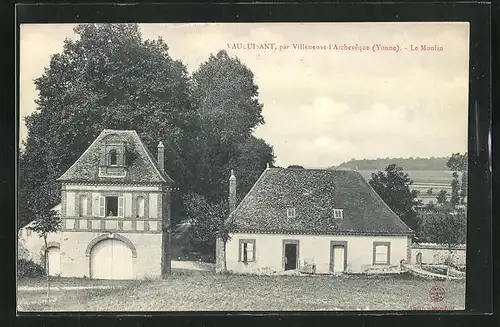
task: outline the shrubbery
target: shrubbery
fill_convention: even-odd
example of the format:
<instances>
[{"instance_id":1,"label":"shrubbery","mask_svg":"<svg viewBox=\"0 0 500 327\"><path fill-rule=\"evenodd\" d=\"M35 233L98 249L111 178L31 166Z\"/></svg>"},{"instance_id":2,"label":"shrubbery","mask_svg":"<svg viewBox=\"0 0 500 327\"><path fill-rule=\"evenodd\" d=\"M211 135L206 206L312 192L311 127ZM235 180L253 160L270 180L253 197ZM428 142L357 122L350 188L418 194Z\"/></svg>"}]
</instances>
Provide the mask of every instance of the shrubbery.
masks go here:
<instances>
[{"instance_id":1,"label":"shrubbery","mask_svg":"<svg viewBox=\"0 0 500 327\"><path fill-rule=\"evenodd\" d=\"M40 277L45 275L45 271L43 267L36 263L30 260L22 259L18 259L17 264L17 274L18 278L31 278Z\"/></svg>"}]
</instances>

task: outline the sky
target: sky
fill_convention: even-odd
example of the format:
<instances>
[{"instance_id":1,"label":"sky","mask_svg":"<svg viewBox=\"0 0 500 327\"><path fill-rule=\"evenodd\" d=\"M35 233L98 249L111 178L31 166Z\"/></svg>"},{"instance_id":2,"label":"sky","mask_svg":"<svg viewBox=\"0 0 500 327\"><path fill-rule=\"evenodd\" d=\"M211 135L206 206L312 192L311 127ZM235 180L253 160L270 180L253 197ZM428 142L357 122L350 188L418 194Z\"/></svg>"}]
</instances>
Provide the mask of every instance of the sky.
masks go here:
<instances>
[{"instance_id":1,"label":"sky","mask_svg":"<svg viewBox=\"0 0 500 327\"><path fill-rule=\"evenodd\" d=\"M440 157L467 150L468 75L469 63L469 24L459 22L441 23L305 23L139 24L144 39L155 39L161 36L170 48L170 55L184 63L190 73L211 55L224 48L232 57L237 56L254 74L254 82L259 88L259 100L263 105L264 124L255 129L254 134L273 146L278 166L301 165L307 168L324 168L337 165L352 158L369 159L391 157ZM23 24L20 31L20 139L26 140L27 131L22 118L36 110L37 93L33 80L42 75L50 60L51 55L62 51L63 40L67 38L76 39L72 24ZM335 46L363 46L367 50L330 50ZM323 46L323 49L295 49L293 45ZM234 49L236 44L255 45L255 49ZM257 49L262 43L274 43L274 49ZM441 51L421 51L422 45L433 47ZM382 45L384 49L400 49L381 51L377 44Z\"/></svg>"}]
</instances>

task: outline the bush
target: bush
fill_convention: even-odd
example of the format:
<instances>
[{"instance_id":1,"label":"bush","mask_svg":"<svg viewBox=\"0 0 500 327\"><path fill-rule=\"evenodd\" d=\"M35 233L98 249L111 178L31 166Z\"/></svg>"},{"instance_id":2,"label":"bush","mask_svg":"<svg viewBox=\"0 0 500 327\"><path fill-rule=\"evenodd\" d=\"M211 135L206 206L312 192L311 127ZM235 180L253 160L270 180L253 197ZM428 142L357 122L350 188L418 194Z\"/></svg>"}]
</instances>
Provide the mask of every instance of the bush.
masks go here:
<instances>
[{"instance_id":1,"label":"bush","mask_svg":"<svg viewBox=\"0 0 500 327\"><path fill-rule=\"evenodd\" d=\"M17 274L18 278L33 278L45 276L45 271L43 267L36 263L30 260L22 259L18 259L17 264Z\"/></svg>"}]
</instances>

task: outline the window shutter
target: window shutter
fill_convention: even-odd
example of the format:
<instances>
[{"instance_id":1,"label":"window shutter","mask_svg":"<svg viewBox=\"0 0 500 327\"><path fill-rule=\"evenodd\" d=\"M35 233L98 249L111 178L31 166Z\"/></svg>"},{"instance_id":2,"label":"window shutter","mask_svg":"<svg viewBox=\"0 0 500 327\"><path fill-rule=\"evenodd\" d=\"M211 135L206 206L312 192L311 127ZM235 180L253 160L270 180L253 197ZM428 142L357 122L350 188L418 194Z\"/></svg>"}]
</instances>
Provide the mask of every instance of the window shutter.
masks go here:
<instances>
[{"instance_id":1,"label":"window shutter","mask_svg":"<svg viewBox=\"0 0 500 327\"><path fill-rule=\"evenodd\" d=\"M247 243L247 260L251 262L254 261L254 248L253 243Z\"/></svg>"},{"instance_id":2,"label":"window shutter","mask_svg":"<svg viewBox=\"0 0 500 327\"><path fill-rule=\"evenodd\" d=\"M118 197L118 216L120 217L124 217L124 197L122 196L120 197Z\"/></svg>"},{"instance_id":3,"label":"window shutter","mask_svg":"<svg viewBox=\"0 0 500 327\"><path fill-rule=\"evenodd\" d=\"M105 197L101 196L99 198L99 215L100 217L104 217L105 215Z\"/></svg>"}]
</instances>

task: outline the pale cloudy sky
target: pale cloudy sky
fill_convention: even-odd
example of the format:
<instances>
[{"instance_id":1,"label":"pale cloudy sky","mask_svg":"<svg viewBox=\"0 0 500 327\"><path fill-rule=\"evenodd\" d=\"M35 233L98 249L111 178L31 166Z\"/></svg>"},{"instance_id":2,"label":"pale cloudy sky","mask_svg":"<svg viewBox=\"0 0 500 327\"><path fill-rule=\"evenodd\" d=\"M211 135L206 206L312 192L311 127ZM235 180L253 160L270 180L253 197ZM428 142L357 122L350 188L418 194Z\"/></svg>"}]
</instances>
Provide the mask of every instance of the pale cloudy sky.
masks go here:
<instances>
[{"instance_id":1,"label":"pale cloudy sky","mask_svg":"<svg viewBox=\"0 0 500 327\"><path fill-rule=\"evenodd\" d=\"M310 24L252 23L246 24L141 24L144 39L152 39L161 36L169 46L172 57L183 61L191 73L212 53L224 48L232 55L240 58L254 73L266 123L256 129L255 135L264 139L274 147L278 165L299 164L308 167L329 167L354 158L447 156L454 152L465 152L467 148L468 75L469 55L469 25L465 23L319 23ZM43 74L52 54L61 52L64 38L77 38L69 24L37 25L30 24L21 26L20 45L20 111L22 117L34 111L37 94L32 80ZM312 45L365 45L371 47L375 44L399 45L401 52L386 52L364 51L293 50L292 43ZM287 51L228 49L228 43L260 44L266 42L291 46ZM411 45L419 47L424 44L442 46L442 51L410 51ZM21 139L25 139L27 131L22 121L20 131Z\"/></svg>"}]
</instances>

